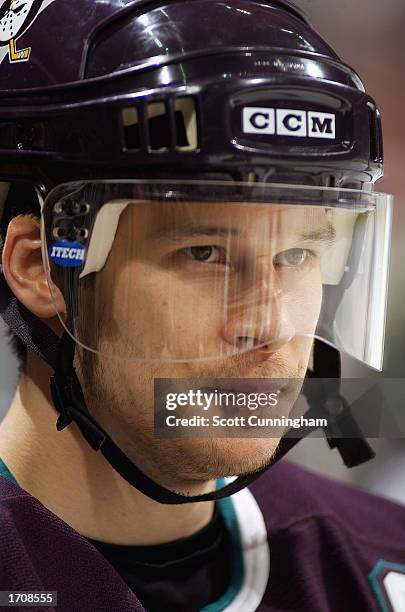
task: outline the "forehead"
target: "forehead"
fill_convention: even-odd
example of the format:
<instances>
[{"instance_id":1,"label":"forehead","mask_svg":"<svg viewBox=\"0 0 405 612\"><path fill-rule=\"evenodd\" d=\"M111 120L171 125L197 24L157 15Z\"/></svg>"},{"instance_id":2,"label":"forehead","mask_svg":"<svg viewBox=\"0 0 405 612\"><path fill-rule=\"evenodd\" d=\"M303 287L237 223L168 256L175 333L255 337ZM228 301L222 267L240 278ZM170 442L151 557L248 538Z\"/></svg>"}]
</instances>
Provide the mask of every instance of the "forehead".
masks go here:
<instances>
[{"instance_id":1,"label":"forehead","mask_svg":"<svg viewBox=\"0 0 405 612\"><path fill-rule=\"evenodd\" d=\"M240 233L253 232L257 234L264 230L276 232L302 232L314 227L325 226L329 223L328 215L324 207L312 206L223 202L219 203L185 202L175 202L143 202L132 204L125 211L122 222L133 229L141 229L144 234L151 236L171 231L194 232L198 228L210 227L214 231L216 227Z\"/></svg>"}]
</instances>

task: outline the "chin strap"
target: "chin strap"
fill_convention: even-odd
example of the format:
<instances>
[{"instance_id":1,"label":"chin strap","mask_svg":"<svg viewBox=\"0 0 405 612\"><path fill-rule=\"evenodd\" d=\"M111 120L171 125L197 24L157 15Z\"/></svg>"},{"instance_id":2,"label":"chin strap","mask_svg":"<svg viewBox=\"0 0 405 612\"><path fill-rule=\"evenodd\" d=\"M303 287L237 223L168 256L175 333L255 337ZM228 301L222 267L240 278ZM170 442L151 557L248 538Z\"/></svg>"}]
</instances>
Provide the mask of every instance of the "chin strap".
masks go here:
<instances>
[{"instance_id":1,"label":"chin strap","mask_svg":"<svg viewBox=\"0 0 405 612\"><path fill-rule=\"evenodd\" d=\"M345 465L350 468L361 464L375 458L375 453L365 438L352 414L350 405L340 392L341 378L341 364L339 351L324 343L317 340L314 343L314 366L312 372L308 371L303 387L303 392L310 407L307 417L316 418L327 417L328 425L324 430L327 441L331 449L337 448ZM316 385L312 383L317 379Z\"/></svg>"},{"instance_id":2,"label":"chin strap","mask_svg":"<svg viewBox=\"0 0 405 612\"><path fill-rule=\"evenodd\" d=\"M316 430L316 427L306 427L294 431L294 437L285 437L281 440L273 460L257 472L239 477L221 489L205 494L194 496L187 496L170 490L158 484L141 471L125 454L103 429L91 415L87 407L81 386L73 365L75 349L75 340L65 331L61 339L47 326L20 303L11 291L2 274L0 274L0 315L25 345L47 363L55 371L50 380L51 395L56 409L59 413L56 426L59 432L74 421L89 445L96 451L100 451L113 468L130 484L146 495L160 503L167 504L180 504L221 499L237 492L249 485L290 451L302 438ZM352 466L372 458L374 455L350 414L350 408L339 392L340 361L338 352L316 341L314 360L314 373L310 376L320 378L327 372L329 377L332 371L336 377L336 394L330 395L322 385L310 388L304 384L303 391L306 395L310 408L306 415L310 418L327 414L330 424L326 429L326 435L331 448L338 448L346 464ZM339 438L350 434L350 439Z\"/></svg>"}]
</instances>

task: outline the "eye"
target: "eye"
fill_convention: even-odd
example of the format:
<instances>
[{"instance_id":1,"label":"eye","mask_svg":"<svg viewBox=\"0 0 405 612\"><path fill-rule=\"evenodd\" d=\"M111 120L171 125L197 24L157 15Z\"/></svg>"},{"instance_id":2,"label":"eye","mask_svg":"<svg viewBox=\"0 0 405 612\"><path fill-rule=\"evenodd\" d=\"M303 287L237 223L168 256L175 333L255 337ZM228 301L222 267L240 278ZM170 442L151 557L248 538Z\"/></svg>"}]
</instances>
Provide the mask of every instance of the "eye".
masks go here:
<instances>
[{"instance_id":1,"label":"eye","mask_svg":"<svg viewBox=\"0 0 405 612\"><path fill-rule=\"evenodd\" d=\"M182 251L186 256L195 261L206 263L213 263L226 264L226 258L225 251L223 248L211 245L206 245L200 246L189 247L182 250Z\"/></svg>"},{"instance_id":2,"label":"eye","mask_svg":"<svg viewBox=\"0 0 405 612\"><path fill-rule=\"evenodd\" d=\"M282 252L278 254L274 257L273 263L277 266L290 267L298 267L303 265L312 254L312 252L305 249L298 248L294 248Z\"/></svg>"}]
</instances>

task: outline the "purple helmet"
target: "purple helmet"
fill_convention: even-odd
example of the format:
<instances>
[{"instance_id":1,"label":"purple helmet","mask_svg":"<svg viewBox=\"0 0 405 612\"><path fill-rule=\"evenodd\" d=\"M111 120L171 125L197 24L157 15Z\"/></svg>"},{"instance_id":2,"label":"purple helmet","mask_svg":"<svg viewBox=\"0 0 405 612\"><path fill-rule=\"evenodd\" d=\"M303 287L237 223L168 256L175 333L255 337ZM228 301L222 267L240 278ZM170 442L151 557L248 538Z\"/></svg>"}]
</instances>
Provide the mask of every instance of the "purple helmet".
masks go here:
<instances>
[{"instance_id":1,"label":"purple helmet","mask_svg":"<svg viewBox=\"0 0 405 612\"><path fill-rule=\"evenodd\" d=\"M192 177L207 175L244 180L254 171L259 181L264 181L356 188L372 183L382 175L382 141L379 115L375 102L367 95L357 74L343 63L313 29L298 9L288 2L239 0L230 4L212 0L161 3L109 1L101 3L85 0L78 3L61 0L4 0L0 10L0 136L3 178L24 177L48 188L67 179L134 177L134 167L137 175ZM29 57L20 55L29 48Z\"/></svg>"},{"instance_id":2,"label":"purple helmet","mask_svg":"<svg viewBox=\"0 0 405 612\"><path fill-rule=\"evenodd\" d=\"M50 280L61 290L67 304L66 332L61 341L17 302L3 281L2 316L26 345L44 358L56 371L50 386L59 414L58 429L75 420L88 442L104 454L116 470L133 485L160 502L177 503L210 499L229 494L246 485L253 477L244 477L216 493L190 498L175 494L154 483L131 462L88 412L72 363L76 342L99 353L98 330L80 319L80 288L91 274L101 279L120 222L133 201L204 203L268 203L328 211L328 231L318 239L328 243L327 261L321 270L324 288L315 323L301 315L295 319L289 298L282 302L291 309L289 325L273 326L274 346L294 334L324 340L323 348L316 344L314 369L321 378L339 377L339 359L330 347L344 351L377 369L381 366L388 258L389 210L384 197L373 193L373 185L383 174L383 152L380 116L375 102L367 95L360 79L318 35L302 12L288 0L233 0L231 4L218 0L176 0L165 2L118 0L0 0L0 180L8 185L27 182L35 187L38 198L32 201L32 212L42 211L44 254ZM178 328L169 338L138 333L138 346L125 344L125 358L179 361L223 357L270 342L257 336L248 340L228 324L225 346L204 346L204 337L189 343L185 353L178 346ZM340 430L336 410L333 433L326 431L332 446L339 446L348 466L366 459L372 454L362 439L353 460L349 439L340 445L337 432L349 438L361 437L358 429ZM232 313L242 286L235 281L221 285L218 311ZM3 197L3 228L20 211L11 197ZM170 322L180 307L175 292L168 293ZM186 316L197 321L200 294ZM278 459L297 441L286 437ZM289 250L289 267L300 254L297 248ZM314 241L321 232L306 230L305 239ZM132 302L125 311L128 323L135 308ZM347 407L343 402L341 411L347 426ZM324 405L325 396L309 399ZM332 393L339 397L337 382Z\"/></svg>"}]
</instances>

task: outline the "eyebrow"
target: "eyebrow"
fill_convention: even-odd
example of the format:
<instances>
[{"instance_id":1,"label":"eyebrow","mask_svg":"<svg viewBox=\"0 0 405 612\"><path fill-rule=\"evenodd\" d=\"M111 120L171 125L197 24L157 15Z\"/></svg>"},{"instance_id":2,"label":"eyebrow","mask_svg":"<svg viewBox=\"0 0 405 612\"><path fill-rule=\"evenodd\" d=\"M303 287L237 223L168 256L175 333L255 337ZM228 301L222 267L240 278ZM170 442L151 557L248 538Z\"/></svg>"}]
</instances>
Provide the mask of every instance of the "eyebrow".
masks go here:
<instances>
[{"instance_id":1,"label":"eyebrow","mask_svg":"<svg viewBox=\"0 0 405 612\"><path fill-rule=\"evenodd\" d=\"M335 240L336 236L336 231L332 224L328 223L324 228L317 230L306 232L299 234L300 239L306 242L324 242L330 244Z\"/></svg>"},{"instance_id":2,"label":"eyebrow","mask_svg":"<svg viewBox=\"0 0 405 612\"><path fill-rule=\"evenodd\" d=\"M191 224L184 224L173 229L162 228L152 235L152 239L164 239L168 237L175 242L187 237L191 238L194 237L206 236L208 237L212 236L223 237L236 236L240 234L239 230L235 228L215 226L200 225Z\"/></svg>"},{"instance_id":3,"label":"eyebrow","mask_svg":"<svg viewBox=\"0 0 405 612\"><path fill-rule=\"evenodd\" d=\"M168 231L167 228L163 228L152 234L151 238L159 240L170 238L173 242L181 241L185 236L190 238L203 236L212 237L222 237L226 238L230 236L236 236L240 235L240 231L236 228L216 226L198 225L190 223L180 226ZM333 243L336 237L336 231L332 224L328 223L326 226L315 230L305 231L301 233L295 234L297 238L305 242L324 242L328 244Z\"/></svg>"}]
</instances>

